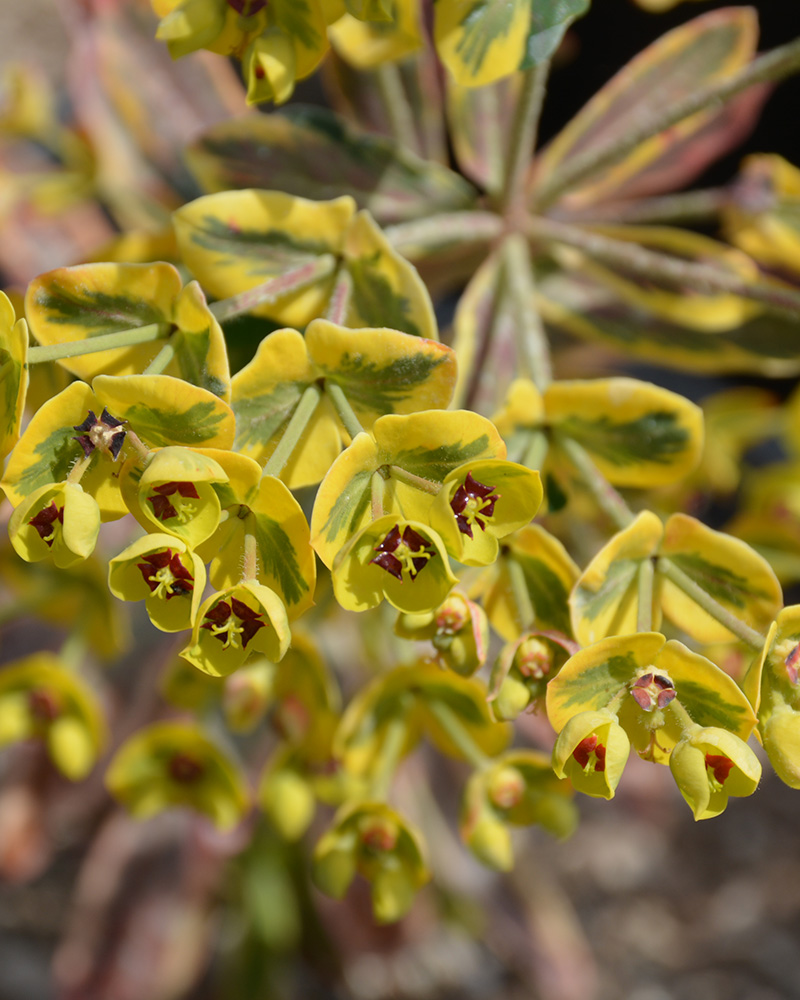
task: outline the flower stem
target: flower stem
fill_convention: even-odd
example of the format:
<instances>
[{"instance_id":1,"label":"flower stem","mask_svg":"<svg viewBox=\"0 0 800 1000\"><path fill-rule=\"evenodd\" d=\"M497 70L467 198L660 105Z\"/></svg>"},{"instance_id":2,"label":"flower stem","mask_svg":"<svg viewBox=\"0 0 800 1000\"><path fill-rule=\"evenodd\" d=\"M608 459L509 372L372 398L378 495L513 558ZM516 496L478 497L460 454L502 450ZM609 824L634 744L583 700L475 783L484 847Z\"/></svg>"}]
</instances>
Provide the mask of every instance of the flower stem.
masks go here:
<instances>
[{"instance_id":1,"label":"flower stem","mask_svg":"<svg viewBox=\"0 0 800 1000\"><path fill-rule=\"evenodd\" d=\"M332 254L324 254L311 261L228 298L213 303L208 307L218 321L222 322L249 312L261 304L272 303L289 294L326 277L334 271L337 261Z\"/></svg>"},{"instance_id":2,"label":"flower stem","mask_svg":"<svg viewBox=\"0 0 800 1000\"><path fill-rule=\"evenodd\" d=\"M438 722L447 735L464 757L477 769L483 769L491 764L491 758L483 752L469 732L458 717L449 706L439 699L427 701L426 707Z\"/></svg>"},{"instance_id":3,"label":"flower stem","mask_svg":"<svg viewBox=\"0 0 800 1000\"><path fill-rule=\"evenodd\" d=\"M373 521L378 519L384 515L385 507L384 509L385 478L377 471L372 474L370 482L371 490L371 516Z\"/></svg>"},{"instance_id":4,"label":"flower stem","mask_svg":"<svg viewBox=\"0 0 800 1000\"><path fill-rule=\"evenodd\" d=\"M337 275L335 284L327 307L326 317L329 321L338 325L344 325L346 320L353 288L352 278L349 271L343 267Z\"/></svg>"},{"instance_id":5,"label":"flower stem","mask_svg":"<svg viewBox=\"0 0 800 1000\"><path fill-rule=\"evenodd\" d=\"M652 628L652 606L653 600L654 566L653 561L649 558L645 558L640 564L638 572L638 589L637 632L650 632Z\"/></svg>"},{"instance_id":6,"label":"flower stem","mask_svg":"<svg viewBox=\"0 0 800 1000\"><path fill-rule=\"evenodd\" d=\"M551 176L545 181L536 198L537 209L541 211L555 202L561 195L622 158L645 141L700 111L707 109L717 110L723 103L755 84L768 81L776 82L800 71L800 38L757 57L737 72L694 91L681 100L669 104L643 116L618 139L594 146L570 158Z\"/></svg>"},{"instance_id":7,"label":"flower stem","mask_svg":"<svg viewBox=\"0 0 800 1000\"><path fill-rule=\"evenodd\" d=\"M66 482L73 484L79 483L82 477L87 470L94 456L94 451L87 455L82 455L78 461L73 465L66 477Z\"/></svg>"},{"instance_id":8,"label":"flower stem","mask_svg":"<svg viewBox=\"0 0 800 1000\"><path fill-rule=\"evenodd\" d=\"M550 61L546 60L525 71L513 122L505 165L505 177L503 207L506 213L513 213L525 198L525 183L536 142L537 134L550 66Z\"/></svg>"},{"instance_id":9,"label":"flower stem","mask_svg":"<svg viewBox=\"0 0 800 1000\"><path fill-rule=\"evenodd\" d=\"M765 637L755 630L718 602L673 562L665 557L659 557L657 565L658 571L668 580L679 588L708 614L730 631L743 643L753 649L759 651L763 648Z\"/></svg>"},{"instance_id":10,"label":"flower stem","mask_svg":"<svg viewBox=\"0 0 800 1000\"><path fill-rule=\"evenodd\" d=\"M523 632L533 627L535 620L535 610L531 601L523 569L518 560L514 558L513 554L509 553L506 560L506 566L510 581L513 599L518 614L520 631Z\"/></svg>"},{"instance_id":11,"label":"flower stem","mask_svg":"<svg viewBox=\"0 0 800 1000\"><path fill-rule=\"evenodd\" d=\"M248 513L246 528L244 538L244 554L242 572L241 578L242 582L254 581L258 582L258 559L257 542L256 537L253 531L253 515Z\"/></svg>"},{"instance_id":12,"label":"flower stem","mask_svg":"<svg viewBox=\"0 0 800 1000\"><path fill-rule=\"evenodd\" d=\"M171 323L155 323L144 326L117 331L80 340L70 341L49 345L37 345L29 348L27 364L34 364L66 358L77 357L102 351L126 347L166 338L171 334L174 328Z\"/></svg>"},{"instance_id":13,"label":"flower stem","mask_svg":"<svg viewBox=\"0 0 800 1000\"><path fill-rule=\"evenodd\" d=\"M535 304L535 286L529 248L523 236L519 233L508 236L503 245L506 281L514 307L516 341L523 369L540 390L544 390L552 379L552 368L548 341Z\"/></svg>"},{"instance_id":14,"label":"flower stem","mask_svg":"<svg viewBox=\"0 0 800 1000\"><path fill-rule=\"evenodd\" d=\"M279 476L285 465L293 453L316 410L322 396L322 389L314 382L305 389L275 449L265 465L263 472L263 476Z\"/></svg>"},{"instance_id":15,"label":"flower stem","mask_svg":"<svg viewBox=\"0 0 800 1000\"><path fill-rule=\"evenodd\" d=\"M463 211L435 215L386 227L384 233L395 248L412 256L417 249L434 249L450 244L462 244L491 241L496 238L503 232L504 226L502 218L494 213L482 211Z\"/></svg>"},{"instance_id":16,"label":"flower stem","mask_svg":"<svg viewBox=\"0 0 800 1000\"><path fill-rule=\"evenodd\" d=\"M590 456L580 444L572 438L559 434L557 438L557 442L578 473L584 485L592 495L600 508L619 529L626 528L633 518L633 514L625 501L596 467Z\"/></svg>"},{"instance_id":17,"label":"flower stem","mask_svg":"<svg viewBox=\"0 0 800 1000\"><path fill-rule=\"evenodd\" d=\"M147 375L156 374L162 374L174 358L176 354L176 347L179 337L182 337L182 332L177 329L149 364L142 373Z\"/></svg>"},{"instance_id":18,"label":"flower stem","mask_svg":"<svg viewBox=\"0 0 800 1000\"><path fill-rule=\"evenodd\" d=\"M527 229L529 236L551 242L561 243L578 248L590 256L613 265L618 265L635 274L658 281L668 282L678 289L692 288L704 294L722 293L735 295L763 303L774 311L796 318L800 313L800 292L787 286L751 281L715 265L691 262L577 226L538 217L530 220Z\"/></svg>"},{"instance_id":19,"label":"flower stem","mask_svg":"<svg viewBox=\"0 0 800 1000\"><path fill-rule=\"evenodd\" d=\"M377 801L385 801L388 795L389 787L402 755L408 732L407 716L409 703L403 698L399 711L388 724L385 735L378 756L378 766L372 778L371 787L371 798Z\"/></svg>"},{"instance_id":20,"label":"flower stem","mask_svg":"<svg viewBox=\"0 0 800 1000\"><path fill-rule=\"evenodd\" d=\"M342 389L337 383L327 379L324 388L327 395L337 412L338 416L350 437L354 439L358 434L363 432L363 428Z\"/></svg>"},{"instance_id":21,"label":"flower stem","mask_svg":"<svg viewBox=\"0 0 800 1000\"><path fill-rule=\"evenodd\" d=\"M398 465L390 465L389 469L392 478L404 483L430 495L437 495L441 490L441 483L436 482L412 473Z\"/></svg>"}]
</instances>

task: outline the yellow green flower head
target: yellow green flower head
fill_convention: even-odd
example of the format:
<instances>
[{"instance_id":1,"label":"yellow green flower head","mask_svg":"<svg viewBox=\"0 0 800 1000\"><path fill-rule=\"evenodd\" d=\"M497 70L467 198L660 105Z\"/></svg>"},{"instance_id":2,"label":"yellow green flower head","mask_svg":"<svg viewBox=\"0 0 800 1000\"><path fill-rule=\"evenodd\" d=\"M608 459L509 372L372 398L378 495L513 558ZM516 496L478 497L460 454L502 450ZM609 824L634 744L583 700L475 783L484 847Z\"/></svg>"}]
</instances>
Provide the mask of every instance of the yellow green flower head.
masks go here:
<instances>
[{"instance_id":1,"label":"yellow green flower head","mask_svg":"<svg viewBox=\"0 0 800 1000\"><path fill-rule=\"evenodd\" d=\"M342 898L356 874L360 874L371 883L374 915L379 923L398 921L408 910L418 889L430 878L423 857L419 833L395 811L385 804L367 802L341 809L333 825L318 843L314 853L312 877L322 891L336 898Z\"/></svg>"},{"instance_id":2,"label":"yellow green flower head","mask_svg":"<svg viewBox=\"0 0 800 1000\"><path fill-rule=\"evenodd\" d=\"M220 504L212 483L226 482L228 476L219 464L206 456L183 447L173 446L157 450L146 466L139 481L134 513L141 512L141 523L150 530L165 531L180 538L192 547L199 545L213 534L219 524Z\"/></svg>"},{"instance_id":3,"label":"yellow green flower head","mask_svg":"<svg viewBox=\"0 0 800 1000\"><path fill-rule=\"evenodd\" d=\"M181 652L182 656L201 670L213 676L227 676L242 666L247 658L254 653L260 653L273 662L279 661L287 650L291 636L285 607L279 597L270 589L254 582L245 582L212 595L201 605L196 619L191 643Z\"/></svg>"},{"instance_id":4,"label":"yellow green flower head","mask_svg":"<svg viewBox=\"0 0 800 1000\"><path fill-rule=\"evenodd\" d=\"M39 739L44 743L55 766L70 780L77 781L85 777L94 765L106 741L104 716L95 696L86 684L73 673L67 671L55 655L48 653L39 653L6 666L0 672L0 746L28 739Z\"/></svg>"},{"instance_id":5,"label":"yellow green flower head","mask_svg":"<svg viewBox=\"0 0 800 1000\"><path fill-rule=\"evenodd\" d=\"M238 766L194 725L180 722L161 722L141 730L123 744L112 760L106 775L107 786L112 795L122 803L135 818L144 820L170 807L187 807L208 816L217 827L224 830L232 828L243 818L249 805L249 795L244 777Z\"/></svg>"},{"instance_id":6,"label":"yellow green flower head","mask_svg":"<svg viewBox=\"0 0 800 1000\"><path fill-rule=\"evenodd\" d=\"M100 512L97 502L76 483L65 482L45 485L31 493L14 511L9 521L9 534L13 547L22 558L30 563L50 558L58 568L66 568L89 557L94 550L100 525Z\"/></svg>"},{"instance_id":7,"label":"yellow green flower head","mask_svg":"<svg viewBox=\"0 0 800 1000\"><path fill-rule=\"evenodd\" d=\"M457 580L451 570L443 543L436 533L420 522L399 520L392 515L385 515L359 531L336 557L333 569L334 592L340 604L348 610L361 611L377 606L385 598L391 605L404 612L420 612L439 606Z\"/></svg>"},{"instance_id":8,"label":"yellow green flower head","mask_svg":"<svg viewBox=\"0 0 800 1000\"><path fill-rule=\"evenodd\" d=\"M180 539L164 534L152 534L139 539L109 562L109 589L119 599L129 601L145 600L145 606L154 625L163 631L173 632L191 628L201 600L206 580L205 568L202 562Z\"/></svg>"},{"instance_id":9,"label":"yellow green flower head","mask_svg":"<svg viewBox=\"0 0 800 1000\"><path fill-rule=\"evenodd\" d=\"M729 796L748 796L756 790L761 776L761 766L755 754L741 739L726 730L713 727L694 727L674 748L670 757L670 768L681 793L692 809L696 820L706 819L720 814L726 808Z\"/></svg>"},{"instance_id":10,"label":"yellow green flower head","mask_svg":"<svg viewBox=\"0 0 800 1000\"><path fill-rule=\"evenodd\" d=\"M531 704L537 705L543 701L548 684L569 653L577 652L578 646L561 633L553 631L529 631L524 633L515 641L504 645L492 670L489 699L496 719L512 721Z\"/></svg>"},{"instance_id":11,"label":"yellow green flower head","mask_svg":"<svg viewBox=\"0 0 800 1000\"><path fill-rule=\"evenodd\" d=\"M630 753L630 741L626 732L618 723L616 716L606 711L586 711L573 716L558 736L553 752L553 769L559 778L568 777L577 790L594 797L612 799Z\"/></svg>"},{"instance_id":12,"label":"yellow green flower head","mask_svg":"<svg viewBox=\"0 0 800 1000\"><path fill-rule=\"evenodd\" d=\"M543 494L539 473L517 464L500 460L487 460L470 463L453 471L444 479L442 488L435 500L430 513L431 524L442 537L450 554L465 565L487 565L496 559L499 548L498 541L529 523L539 508Z\"/></svg>"},{"instance_id":13,"label":"yellow green flower head","mask_svg":"<svg viewBox=\"0 0 800 1000\"><path fill-rule=\"evenodd\" d=\"M395 625L395 634L403 638L431 641L442 663L463 676L471 676L486 660L489 639L488 622L485 612L476 602L471 601L462 593L455 591L435 610L413 614L407 613L400 615Z\"/></svg>"}]
</instances>

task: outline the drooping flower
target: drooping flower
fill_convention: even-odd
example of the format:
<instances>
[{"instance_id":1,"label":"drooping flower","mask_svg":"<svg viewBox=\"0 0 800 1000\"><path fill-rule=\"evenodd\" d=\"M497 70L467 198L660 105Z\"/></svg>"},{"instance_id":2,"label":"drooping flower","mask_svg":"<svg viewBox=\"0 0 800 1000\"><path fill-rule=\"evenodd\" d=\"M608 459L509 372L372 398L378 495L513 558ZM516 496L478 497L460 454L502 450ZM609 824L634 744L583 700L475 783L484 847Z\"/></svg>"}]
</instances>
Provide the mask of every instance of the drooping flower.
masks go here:
<instances>
[{"instance_id":1,"label":"drooping flower","mask_svg":"<svg viewBox=\"0 0 800 1000\"><path fill-rule=\"evenodd\" d=\"M354 536L335 559L333 570L334 591L340 604L349 610L362 611L377 606L384 598L401 612L420 612L434 608L441 604L457 580L452 572L442 541L436 533L420 522L401 520L387 514L368 525Z\"/></svg>"},{"instance_id":2,"label":"drooping flower","mask_svg":"<svg viewBox=\"0 0 800 1000\"><path fill-rule=\"evenodd\" d=\"M571 718L559 735L553 751L553 769L559 778L568 777L576 789L594 797L613 798L629 755L630 741L625 731L619 724L616 716L606 711L588 711L579 713Z\"/></svg>"},{"instance_id":3,"label":"drooping flower","mask_svg":"<svg viewBox=\"0 0 800 1000\"><path fill-rule=\"evenodd\" d=\"M47 484L32 492L14 511L9 521L9 535L15 550L26 561L33 562L51 558L57 567L66 568L89 557L94 550L100 525L100 510L94 498L85 492L79 483L64 482Z\"/></svg>"},{"instance_id":4,"label":"drooping flower","mask_svg":"<svg viewBox=\"0 0 800 1000\"><path fill-rule=\"evenodd\" d=\"M697 727L682 738L674 748L670 757L670 768L681 793L692 809L696 820L710 818L720 814L726 808L729 796L748 796L756 790L761 776L761 766L754 752L739 738L726 730L713 727Z\"/></svg>"},{"instance_id":5,"label":"drooping flower","mask_svg":"<svg viewBox=\"0 0 800 1000\"><path fill-rule=\"evenodd\" d=\"M134 601L144 600L149 615L155 627L168 632L180 631L191 627L202 597L206 575L203 563L180 539L164 534L152 534L139 539L109 562L109 587L112 593L121 600Z\"/></svg>"},{"instance_id":6,"label":"drooping flower","mask_svg":"<svg viewBox=\"0 0 800 1000\"><path fill-rule=\"evenodd\" d=\"M190 644L181 652L182 656L201 670L213 676L226 676L240 667L251 654L260 653L273 662L279 661L286 652L291 638L286 610L280 598L270 589L254 582L248 581L214 594L205 601L198 611Z\"/></svg>"}]
</instances>

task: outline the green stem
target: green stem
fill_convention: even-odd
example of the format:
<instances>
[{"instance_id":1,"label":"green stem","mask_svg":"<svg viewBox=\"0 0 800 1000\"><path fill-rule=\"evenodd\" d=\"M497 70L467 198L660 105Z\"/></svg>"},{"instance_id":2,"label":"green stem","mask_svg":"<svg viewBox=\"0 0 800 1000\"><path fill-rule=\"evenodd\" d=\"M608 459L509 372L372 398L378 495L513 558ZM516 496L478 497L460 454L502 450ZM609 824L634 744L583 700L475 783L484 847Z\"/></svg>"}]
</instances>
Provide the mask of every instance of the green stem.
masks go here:
<instances>
[{"instance_id":1,"label":"green stem","mask_svg":"<svg viewBox=\"0 0 800 1000\"><path fill-rule=\"evenodd\" d=\"M384 63L375 71L375 77L382 102L386 111L392 136L401 147L409 150L418 155L422 155L415 125L415 117L404 88L400 71L396 63Z\"/></svg>"},{"instance_id":2,"label":"green stem","mask_svg":"<svg viewBox=\"0 0 800 1000\"><path fill-rule=\"evenodd\" d=\"M248 513L246 520L246 528L244 538L244 554L242 572L241 578L242 582L254 581L258 581L258 553L256 537L252 529L254 519L252 514Z\"/></svg>"},{"instance_id":3,"label":"green stem","mask_svg":"<svg viewBox=\"0 0 800 1000\"><path fill-rule=\"evenodd\" d=\"M481 211L464 211L462 212L444 213L417 220L401 223L386 227L384 233L395 248L401 252L412 251L419 249L434 249L450 244L464 245L468 243L487 242L495 239L505 230L502 218L494 213Z\"/></svg>"},{"instance_id":4,"label":"green stem","mask_svg":"<svg viewBox=\"0 0 800 1000\"><path fill-rule=\"evenodd\" d=\"M521 463L528 468L536 470L540 470L543 465L549 449L549 441L547 436L542 430L535 430L531 432L530 441L522 457Z\"/></svg>"},{"instance_id":5,"label":"green stem","mask_svg":"<svg viewBox=\"0 0 800 1000\"><path fill-rule=\"evenodd\" d=\"M87 470L94 456L93 450L89 455L82 456L72 467L66 477L66 482L73 484L79 483L82 477Z\"/></svg>"},{"instance_id":6,"label":"green stem","mask_svg":"<svg viewBox=\"0 0 800 1000\"><path fill-rule=\"evenodd\" d=\"M519 618L520 630L524 632L533 627L535 620L535 610L530 597L523 569L519 563L510 552L506 559L506 566L510 580L513 598Z\"/></svg>"},{"instance_id":7,"label":"green stem","mask_svg":"<svg viewBox=\"0 0 800 1000\"><path fill-rule=\"evenodd\" d=\"M389 788L405 747L408 732L407 719L407 706L404 702L400 707L398 713L389 722L384 739L379 752L379 762L371 782L371 798L377 801L384 801L388 794Z\"/></svg>"},{"instance_id":8,"label":"green stem","mask_svg":"<svg viewBox=\"0 0 800 1000\"><path fill-rule=\"evenodd\" d=\"M764 636L752 628L717 601L673 562L665 557L659 557L657 565L658 572L681 590L707 613L731 632L742 642L754 650L761 651L765 641Z\"/></svg>"},{"instance_id":9,"label":"green stem","mask_svg":"<svg viewBox=\"0 0 800 1000\"><path fill-rule=\"evenodd\" d=\"M272 303L285 296L319 280L326 277L334 271L337 263L336 258L330 254L324 254L311 261L231 297L212 303L209 307L214 316L221 323L240 315L248 313L261 304Z\"/></svg>"},{"instance_id":10,"label":"green stem","mask_svg":"<svg viewBox=\"0 0 800 1000\"><path fill-rule=\"evenodd\" d=\"M343 325L346 320L353 288L353 281L349 271L343 266L337 275L326 313L326 319L338 325Z\"/></svg>"},{"instance_id":11,"label":"green stem","mask_svg":"<svg viewBox=\"0 0 800 1000\"><path fill-rule=\"evenodd\" d=\"M652 615L654 572L654 564L650 558L646 558L640 564L638 572L638 593L637 632L650 632L652 628Z\"/></svg>"},{"instance_id":12,"label":"green stem","mask_svg":"<svg viewBox=\"0 0 800 1000\"><path fill-rule=\"evenodd\" d=\"M405 469L397 465L390 465L389 469L392 478L404 483L430 495L437 495L442 489L441 483L436 482L412 473Z\"/></svg>"},{"instance_id":13,"label":"green stem","mask_svg":"<svg viewBox=\"0 0 800 1000\"><path fill-rule=\"evenodd\" d=\"M145 326L122 330L80 340L49 345L37 345L29 348L27 364L34 364L66 358L77 357L102 351L126 347L161 339L168 337L175 327L169 323L153 323Z\"/></svg>"},{"instance_id":14,"label":"green stem","mask_svg":"<svg viewBox=\"0 0 800 1000\"><path fill-rule=\"evenodd\" d=\"M525 199L525 184L536 143L537 133L551 63L547 60L525 71L511 131L508 152L506 157L503 208L506 214L513 213Z\"/></svg>"},{"instance_id":15,"label":"green stem","mask_svg":"<svg viewBox=\"0 0 800 1000\"><path fill-rule=\"evenodd\" d=\"M691 717L686 709L676 697L669 705L667 710L678 722L683 733L696 729L701 728Z\"/></svg>"},{"instance_id":16,"label":"green stem","mask_svg":"<svg viewBox=\"0 0 800 1000\"><path fill-rule=\"evenodd\" d=\"M327 379L324 385L325 392L336 410L340 420L351 438L354 439L358 434L363 432L363 428L339 384Z\"/></svg>"},{"instance_id":17,"label":"green stem","mask_svg":"<svg viewBox=\"0 0 800 1000\"><path fill-rule=\"evenodd\" d=\"M533 238L573 246L601 261L620 266L633 273L653 280L668 282L683 291L687 286L707 295L720 293L731 294L763 303L774 311L796 318L800 313L800 292L788 287L750 281L715 265L691 262L663 253L650 250L638 244L617 239L577 226L538 217L528 221L527 232Z\"/></svg>"},{"instance_id":18,"label":"green stem","mask_svg":"<svg viewBox=\"0 0 800 1000\"><path fill-rule=\"evenodd\" d=\"M558 444L578 473L584 485L592 495L600 508L619 529L627 527L633 519L633 514L625 501L596 467L590 456L580 444L572 438L559 434L557 438Z\"/></svg>"},{"instance_id":19,"label":"green stem","mask_svg":"<svg viewBox=\"0 0 800 1000\"><path fill-rule=\"evenodd\" d=\"M504 257L500 253L494 290L489 307L489 314L485 322L478 325L476 343L462 400L457 403L467 409L479 409L475 404L482 392L484 380L487 376L487 370L490 366L491 347L501 323L508 317L508 303L506 291L508 277Z\"/></svg>"},{"instance_id":20,"label":"green stem","mask_svg":"<svg viewBox=\"0 0 800 1000\"><path fill-rule=\"evenodd\" d=\"M466 728L455 713L443 701L436 699L427 702L426 707L436 719L450 739L467 760L477 769L483 769L491 765L491 758L482 751Z\"/></svg>"},{"instance_id":21,"label":"green stem","mask_svg":"<svg viewBox=\"0 0 800 1000\"><path fill-rule=\"evenodd\" d=\"M503 244L505 274L515 313L515 337L524 368L539 390L544 390L552 380L552 368L549 345L535 302L535 285L528 244L521 234L510 234Z\"/></svg>"},{"instance_id":22,"label":"green stem","mask_svg":"<svg viewBox=\"0 0 800 1000\"><path fill-rule=\"evenodd\" d=\"M153 451L145 445L134 431L128 428L126 431L125 444L130 446L135 450L139 457L143 462L147 462Z\"/></svg>"},{"instance_id":23,"label":"green stem","mask_svg":"<svg viewBox=\"0 0 800 1000\"><path fill-rule=\"evenodd\" d=\"M322 389L315 383L308 386L304 391L275 449L265 465L263 476L279 476L285 465L293 453L316 410L322 396Z\"/></svg>"},{"instance_id":24,"label":"green stem","mask_svg":"<svg viewBox=\"0 0 800 1000\"><path fill-rule=\"evenodd\" d=\"M162 374L172 361L177 353L177 348L178 338L184 336L180 330L176 330L144 370L143 374L149 375L154 374Z\"/></svg>"},{"instance_id":25,"label":"green stem","mask_svg":"<svg viewBox=\"0 0 800 1000\"><path fill-rule=\"evenodd\" d=\"M540 211L551 205L565 192L618 161L645 141L700 111L708 109L716 110L726 101L757 83L780 80L800 71L800 38L758 57L736 73L694 91L683 98L642 116L619 139L592 147L568 159L544 184L538 193L535 204Z\"/></svg>"},{"instance_id":26,"label":"green stem","mask_svg":"<svg viewBox=\"0 0 800 1000\"><path fill-rule=\"evenodd\" d=\"M384 515L385 509L384 505L385 487L385 480L381 473L376 471L372 474L370 482L371 490L371 516L373 521L377 520Z\"/></svg>"}]
</instances>

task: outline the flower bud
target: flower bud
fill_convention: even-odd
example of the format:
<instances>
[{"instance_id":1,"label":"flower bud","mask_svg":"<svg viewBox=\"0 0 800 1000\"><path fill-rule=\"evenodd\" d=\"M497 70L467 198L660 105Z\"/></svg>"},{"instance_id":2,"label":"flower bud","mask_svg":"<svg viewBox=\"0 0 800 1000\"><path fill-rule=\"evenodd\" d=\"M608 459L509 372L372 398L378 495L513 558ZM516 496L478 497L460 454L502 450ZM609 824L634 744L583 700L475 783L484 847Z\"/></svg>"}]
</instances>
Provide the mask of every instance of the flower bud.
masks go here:
<instances>
[{"instance_id":1,"label":"flower bud","mask_svg":"<svg viewBox=\"0 0 800 1000\"><path fill-rule=\"evenodd\" d=\"M246 100L249 105L257 104L271 99L277 104L284 103L293 93L296 76L296 55L293 41L286 33L278 28L273 28L264 32L253 41L246 51L243 61L244 74L248 85Z\"/></svg>"},{"instance_id":2,"label":"flower bud","mask_svg":"<svg viewBox=\"0 0 800 1000\"><path fill-rule=\"evenodd\" d=\"M265 773L258 794L259 803L282 837L288 841L296 841L305 833L313 818L315 807L315 797L309 782L297 771L289 769L282 769Z\"/></svg>"},{"instance_id":3,"label":"flower bud","mask_svg":"<svg viewBox=\"0 0 800 1000\"><path fill-rule=\"evenodd\" d=\"M513 721L528 707L532 699L529 687L522 681L509 674L503 681L495 699L491 703L495 718L499 721Z\"/></svg>"}]
</instances>

